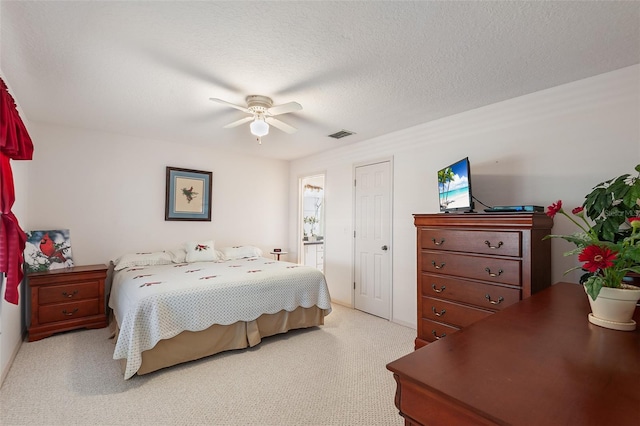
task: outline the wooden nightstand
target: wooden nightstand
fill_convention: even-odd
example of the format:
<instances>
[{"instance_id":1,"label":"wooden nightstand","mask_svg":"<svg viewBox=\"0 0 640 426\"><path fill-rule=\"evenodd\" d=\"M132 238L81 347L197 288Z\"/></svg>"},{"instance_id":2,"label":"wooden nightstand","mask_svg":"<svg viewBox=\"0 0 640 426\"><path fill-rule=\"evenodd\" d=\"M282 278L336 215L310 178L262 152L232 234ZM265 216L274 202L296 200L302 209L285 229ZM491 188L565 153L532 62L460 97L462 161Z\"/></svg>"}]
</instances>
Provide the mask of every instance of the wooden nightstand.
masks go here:
<instances>
[{"instance_id":1,"label":"wooden nightstand","mask_svg":"<svg viewBox=\"0 0 640 426\"><path fill-rule=\"evenodd\" d=\"M31 289L31 323L28 330L28 341L35 341L50 336L55 333L81 328L102 328L108 326L108 320L105 307L105 282L107 271L107 265L89 265L28 274L28 284Z\"/></svg>"}]
</instances>

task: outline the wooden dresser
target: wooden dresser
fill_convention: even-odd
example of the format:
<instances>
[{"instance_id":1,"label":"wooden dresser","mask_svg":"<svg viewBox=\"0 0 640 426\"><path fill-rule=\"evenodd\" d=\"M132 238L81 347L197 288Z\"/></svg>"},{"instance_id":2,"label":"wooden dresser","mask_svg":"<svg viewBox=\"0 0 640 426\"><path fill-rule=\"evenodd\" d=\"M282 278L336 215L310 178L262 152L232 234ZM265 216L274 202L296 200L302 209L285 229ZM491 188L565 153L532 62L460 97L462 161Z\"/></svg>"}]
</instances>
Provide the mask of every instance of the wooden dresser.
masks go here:
<instances>
[{"instance_id":1,"label":"wooden dresser","mask_svg":"<svg viewBox=\"0 0 640 426\"><path fill-rule=\"evenodd\" d=\"M397 383L395 403L407 425L457 425L528 425L637 426L640 418L640 329L631 332L611 330L591 324L587 318L590 311L589 302L582 286L570 283L558 283L475 324L459 333L422 348L387 365ZM633 318L640 322L640 307Z\"/></svg>"},{"instance_id":2,"label":"wooden dresser","mask_svg":"<svg viewBox=\"0 0 640 426\"><path fill-rule=\"evenodd\" d=\"M50 336L55 333L81 328L102 328L108 325L105 303L105 282L107 271L107 265L90 265L55 270L44 272L27 274L28 282L31 292L31 323L28 329L28 341L35 341Z\"/></svg>"},{"instance_id":3,"label":"wooden dresser","mask_svg":"<svg viewBox=\"0 0 640 426\"><path fill-rule=\"evenodd\" d=\"M467 213L463 214L414 214L414 221L417 231L417 335L415 342L416 349L453 333L508 306L528 297L551 284L551 265L550 240L542 240L550 233L553 223L545 213L481 214Z\"/></svg>"}]
</instances>

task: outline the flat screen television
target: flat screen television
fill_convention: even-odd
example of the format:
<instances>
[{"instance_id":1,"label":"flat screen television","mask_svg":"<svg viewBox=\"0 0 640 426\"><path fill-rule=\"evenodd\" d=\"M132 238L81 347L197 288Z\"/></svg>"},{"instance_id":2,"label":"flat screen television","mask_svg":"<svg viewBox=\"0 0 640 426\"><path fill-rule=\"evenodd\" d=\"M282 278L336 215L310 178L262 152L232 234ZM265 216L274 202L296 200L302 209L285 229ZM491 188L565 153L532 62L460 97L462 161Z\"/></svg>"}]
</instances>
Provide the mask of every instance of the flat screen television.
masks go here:
<instances>
[{"instance_id":1,"label":"flat screen television","mask_svg":"<svg viewBox=\"0 0 640 426\"><path fill-rule=\"evenodd\" d=\"M466 157L438 171L438 187L440 212L473 212L474 203L472 197L471 186L470 165L468 157Z\"/></svg>"}]
</instances>

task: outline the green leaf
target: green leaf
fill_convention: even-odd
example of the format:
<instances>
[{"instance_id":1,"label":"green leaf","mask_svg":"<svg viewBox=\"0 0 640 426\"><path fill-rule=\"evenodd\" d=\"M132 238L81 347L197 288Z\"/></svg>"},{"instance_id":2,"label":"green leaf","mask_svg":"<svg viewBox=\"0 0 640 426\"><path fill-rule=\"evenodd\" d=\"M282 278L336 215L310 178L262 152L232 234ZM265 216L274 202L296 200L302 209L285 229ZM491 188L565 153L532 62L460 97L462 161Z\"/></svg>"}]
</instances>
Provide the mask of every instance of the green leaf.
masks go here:
<instances>
[{"instance_id":1,"label":"green leaf","mask_svg":"<svg viewBox=\"0 0 640 426\"><path fill-rule=\"evenodd\" d=\"M636 180L633 186L629 188L629 191L625 195L623 201L626 205L630 207L635 208L635 210L640 210L640 208L637 204L638 199L640 199L640 180ZM632 214L626 217L634 216Z\"/></svg>"},{"instance_id":2,"label":"green leaf","mask_svg":"<svg viewBox=\"0 0 640 426\"><path fill-rule=\"evenodd\" d=\"M616 199L624 199L627 194L629 193L630 189L630 187L626 185L623 186L615 189L613 193L613 198Z\"/></svg>"},{"instance_id":3,"label":"green leaf","mask_svg":"<svg viewBox=\"0 0 640 426\"><path fill-rule=\"evenodd\" d=\"M587 292L594 302L597 298L603 285L603 278L599 276L592 275L586 280L584 284Z\"/></svg>"},{"instance_id":4,"label":"green leaf","mask_svg":"<svg viewBox=\"0 0 640 426\"><path fill-rule=\"evenodd\" d=\"M579 247L584 247L590 243L590 242L585 240L585 237L576 236L572 235L548 235L542 238L544 239L557 238L565 239L564 240L575 244Z\"/></svg>"},{"instance_id":5,"label":"green leaf","mask_svg":"<svg viewBox=\"0 0 640 426\"><path fill-rule=\"evenodd\" d=\"M619 223L617 223L617 219L615 216L611 218L602 222L602 229L601 227L602 234L602 238L607 241L611 241L611 242L615 241L615 234L619 228Z\"/></svg>"}]
</instances>

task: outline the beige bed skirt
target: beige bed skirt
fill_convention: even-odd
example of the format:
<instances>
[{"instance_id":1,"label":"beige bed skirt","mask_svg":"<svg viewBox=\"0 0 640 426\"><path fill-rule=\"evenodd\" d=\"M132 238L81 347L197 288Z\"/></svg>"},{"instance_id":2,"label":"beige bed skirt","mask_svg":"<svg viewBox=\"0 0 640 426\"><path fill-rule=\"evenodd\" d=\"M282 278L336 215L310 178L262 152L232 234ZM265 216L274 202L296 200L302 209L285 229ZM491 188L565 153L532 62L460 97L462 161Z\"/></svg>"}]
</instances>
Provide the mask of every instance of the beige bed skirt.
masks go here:
<instances>
[{"instance_id":1,"label":"beige bed skirt","mask_svg":"<svg viewBox=\"0 0 640 426\"><path fill-rule=\"evenodd\" d=\"M275 314L264 314L255 320L247 322L241 321L227 326L214 325L200 332L185 331L170 339L162 340L157 343L155 347L142 353L142 364L136 374L142 375L167 367L198 359L228 350L241 349L259 344L262 338L286 332L290 330L323 325L327 311L314 306L309 308L299 307L291 312L283 310ZM115 320L111 320L111 327L116 337L119 329ZM126 360L120 360L123 372L126 364Z\"/></svg>"}]
</instances>

